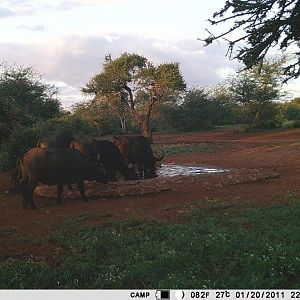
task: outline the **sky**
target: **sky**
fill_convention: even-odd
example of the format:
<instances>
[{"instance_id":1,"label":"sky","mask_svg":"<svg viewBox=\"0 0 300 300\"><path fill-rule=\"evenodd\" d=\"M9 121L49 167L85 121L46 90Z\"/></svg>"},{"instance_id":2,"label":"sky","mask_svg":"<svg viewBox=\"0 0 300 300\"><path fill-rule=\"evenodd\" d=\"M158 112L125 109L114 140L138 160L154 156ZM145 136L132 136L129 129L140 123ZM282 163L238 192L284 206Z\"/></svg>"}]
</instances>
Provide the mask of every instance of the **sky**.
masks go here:
<instances>
[{"instance_id":1,"label":"sky","mask_svg":"<svg viewBox=\"0 0 300 300\"><path fill-rule=\"evenodd\" d=\"M70 107L74 103L85 99L80 90L94 75L100 72L106 54L111 54L114 59L124 52L135 53L146 57L155 64L169 62L179 62L182 73L188 87L203 87L212 86L222 82L228 74L233 74L238 67L238 63L226 57L227 48L225 44L215 43L207 47L203 47L203 43L197 39L207 37L206 28L210 28L207 20L212 17L213 13L223 7L225 0L212 0L206 1L192 0L40 0L0 0L0 63L5 62L11 65L31 66L42 75L46 81L59 87L60 91L60 99L64 107ZM291 97L300 97L300 80L290 81L286 87Z\"/></svg>"}]
</instances>

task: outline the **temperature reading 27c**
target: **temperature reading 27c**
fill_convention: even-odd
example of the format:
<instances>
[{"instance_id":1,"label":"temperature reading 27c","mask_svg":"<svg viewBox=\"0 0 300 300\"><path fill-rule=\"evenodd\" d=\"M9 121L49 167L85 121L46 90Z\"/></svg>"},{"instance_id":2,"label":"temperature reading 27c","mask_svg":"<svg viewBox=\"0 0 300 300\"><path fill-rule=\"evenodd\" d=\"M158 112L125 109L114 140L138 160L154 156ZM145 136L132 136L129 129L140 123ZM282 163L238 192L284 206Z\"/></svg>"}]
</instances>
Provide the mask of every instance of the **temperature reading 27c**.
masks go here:
<instances>
[{"instance_id":1,"label":"temperature reading 27c","mask_svg":"<svg viewBox=\"0 0 300 300\"><path fill-rule=\"evenodd\" d=\"M216 294L216 298L219 299L229 298L230 296L230 292L228 291L217 291Z\"/></svg>"}]
</instances>

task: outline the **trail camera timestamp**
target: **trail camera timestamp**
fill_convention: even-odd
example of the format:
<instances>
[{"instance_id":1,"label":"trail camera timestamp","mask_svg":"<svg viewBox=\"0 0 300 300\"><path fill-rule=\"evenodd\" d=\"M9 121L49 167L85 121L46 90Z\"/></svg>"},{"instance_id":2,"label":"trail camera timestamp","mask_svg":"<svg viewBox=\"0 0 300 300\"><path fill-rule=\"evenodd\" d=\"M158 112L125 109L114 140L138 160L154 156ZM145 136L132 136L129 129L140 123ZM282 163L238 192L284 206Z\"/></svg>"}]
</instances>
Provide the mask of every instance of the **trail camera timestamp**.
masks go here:
<instances>
[{"instance_id":1,"label":"trail camera timestamp","mask_svg":"<svg viewBox=\"0 0 300 300\"><path fill-rule=\"evenodd\" d=\"M208 290L206 291L191 291L187 293L188 297L184 297L184 299L226 299L230 300L245 299L268 300L266 299L300 299L300 291L296 290L238 290Z\"/></svg>"}]
</instances>

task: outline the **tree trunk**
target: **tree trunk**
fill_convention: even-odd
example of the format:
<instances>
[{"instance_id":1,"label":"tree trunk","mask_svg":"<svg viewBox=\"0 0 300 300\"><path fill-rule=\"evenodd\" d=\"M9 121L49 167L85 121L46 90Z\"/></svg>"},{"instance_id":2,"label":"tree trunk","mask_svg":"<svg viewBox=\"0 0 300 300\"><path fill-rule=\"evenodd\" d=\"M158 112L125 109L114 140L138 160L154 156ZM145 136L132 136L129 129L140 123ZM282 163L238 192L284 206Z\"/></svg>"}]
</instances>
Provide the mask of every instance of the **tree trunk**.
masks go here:
<instances>
[{"instance_id":1,"label":"tree trunk","mask_svg":"<svg viewBox=\"0 0 300 300\"><path fill-rule=\"evenodd\" d=\"M157 100L157 96L156 95L152 95L152 98L150 103L149 103L147 115L143 116L142 130L143 136L145 136L149 141L151 143L153 142L153 138L152 133L150 126L150 118L152 110L154 105Z\"/></svg>"},{"instance_id":2,"label":"tree trunk","mask_svg":"<svg viewBox=\"0 0 300 300\"><path fill-rule=\"evenodd\" d=\"M128 86L124 85L123 88L128 92L129 98L129 108L131 113L135 118L137 120L138 124L141 129L142 133L142 135L148 139L151 144L152 142L152 131L151 131L149 122L151 113L153 108L153 106L157 100L157 99L156 95L153 95L148 107L148 111L146 115L139 115L135 109L135 102L134 102L132 90Z\"/></svg>"},{"instance_id":3,"label":"tree trunk","mask_svg":"<svg viewBox=\"0 0 300 300\"><path fill-rule=\"evenodd\" d=\"M119 118L121 126L122 133L125 134L127 133L126 121L126 117L121 115L119 115Z\"/></svg>"},{"instance_id":4,"label":"tree trunk","mask_svg":"<svg viewBox=\"0 0 300 300\"><path fill-rule=\"evenodd\" d=\"M144 116L141 128L142 130L142 135L148 139L151 144L153 142L152 131L150 127L149 121L149 117L148 116Z\"/></svg>"}]
</instances>

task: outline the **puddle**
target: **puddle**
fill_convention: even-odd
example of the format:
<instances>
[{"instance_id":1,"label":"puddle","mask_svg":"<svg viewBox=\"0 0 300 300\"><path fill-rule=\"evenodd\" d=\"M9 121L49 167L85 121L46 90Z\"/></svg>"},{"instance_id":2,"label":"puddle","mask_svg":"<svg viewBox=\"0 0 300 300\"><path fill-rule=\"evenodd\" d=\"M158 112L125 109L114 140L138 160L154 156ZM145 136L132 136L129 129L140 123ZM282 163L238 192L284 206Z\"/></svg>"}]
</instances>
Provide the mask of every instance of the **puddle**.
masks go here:
<instances>
[{"instance_id":1,"label":"puddle","mask_svg":"<svg viewBox=\"0 0 300 300\"><path fill-rule=\"evenodd\" d=\"M230 171L227 169L207 168L196 166L177 165L175 164L162 164L160 168L157 169L157 175L160 177L171 177L179 175L183 175L188 176L203 174L212 173L219 173L226 172Z\"/></svg>"}]
</instances>

